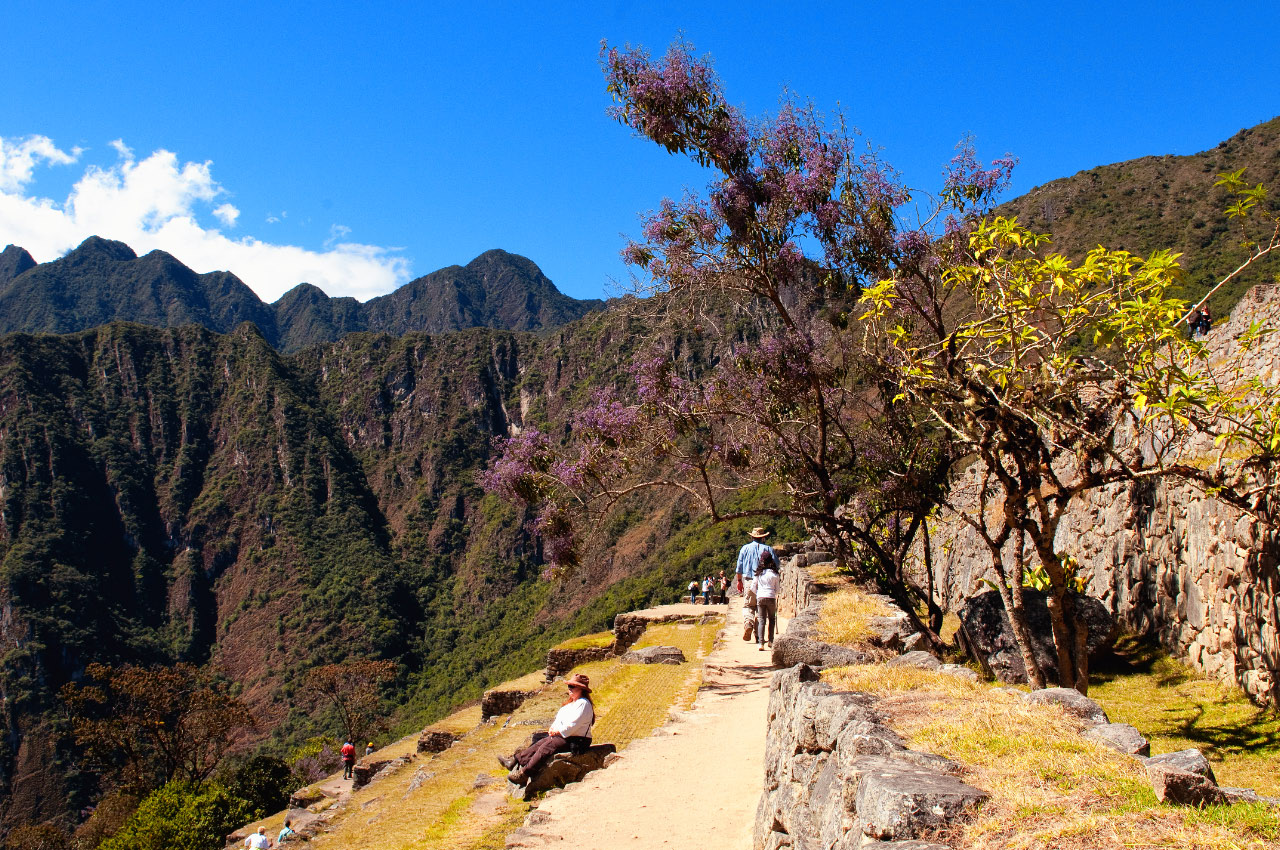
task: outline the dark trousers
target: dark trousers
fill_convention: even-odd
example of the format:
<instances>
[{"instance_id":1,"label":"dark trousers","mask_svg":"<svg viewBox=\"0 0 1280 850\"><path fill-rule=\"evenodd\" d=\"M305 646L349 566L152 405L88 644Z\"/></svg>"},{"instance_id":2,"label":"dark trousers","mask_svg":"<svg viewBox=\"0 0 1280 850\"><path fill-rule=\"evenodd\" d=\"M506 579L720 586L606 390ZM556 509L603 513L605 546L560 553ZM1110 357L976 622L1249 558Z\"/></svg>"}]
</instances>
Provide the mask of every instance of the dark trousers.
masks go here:
<instances>
[{"instance_id":1,"label":"dark trousers","mask_svg":"<svg viewBox=\"0 0 1280 850\"><path fill-rule=\"evenodd\" d=\"M530 746L517 751L514 755L515 760L523 767L526 773L531 773L544 761L557 753L569 749L569 742L564 737L553 735L548 735Z\"/></svg>"},{"instance_id":2,"label":"dark trousers","mask_svg":"<svg viewBox=\"0 0 1280 850\"><path fill-rule=\"evenodd\" d=\"M756 637L757 643L763 645L766 641L771 644L773 642L776 625L776 598L758 598L757 603L757 614ZM766 635L766 624L767 626L767 639Z\"/></svg>"}]
</instances>

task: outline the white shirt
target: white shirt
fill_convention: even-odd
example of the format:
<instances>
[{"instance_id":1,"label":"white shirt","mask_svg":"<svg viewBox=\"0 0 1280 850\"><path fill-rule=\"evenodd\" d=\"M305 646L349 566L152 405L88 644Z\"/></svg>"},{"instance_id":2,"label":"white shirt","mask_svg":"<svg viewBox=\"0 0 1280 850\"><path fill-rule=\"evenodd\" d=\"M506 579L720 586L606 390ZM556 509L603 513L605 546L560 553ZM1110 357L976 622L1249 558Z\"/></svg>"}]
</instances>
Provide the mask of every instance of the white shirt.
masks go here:
<instances>
[{"instance_id":1,"label":"white shirt","mask_svg":"<svg viewBox=\"0 0 1280 850\"><path fill-rule=\"evenodd\" d=\"M757 599L772 598L776 598L780 579L779 574L771 569L758 574L756 578L756 591Z\"/></svg>"},{"instance_id":2,"label":"white shirt","mask_svg":"<svg viewBox=\"0 0 1280 850\"><path fill-rule=\"evenodd\" d=\"M589 733L594 717L594 711L591 702L584 697L580 698L561 707L558 711L550 727L550 731L560 733L563 737L584 736Z\"/></svg>"},{"instance_id":3,"label":"white shirt","mask_svg":"<svg viewBox=\"0 0 1280 850\"><path fill-rule=\"evenodd\" d=\"M247 838L245 842L245 846L254 850L262 850L269 847L270 841L266 835L258 833L254 833Z\"/></svg>"}]
</instances>

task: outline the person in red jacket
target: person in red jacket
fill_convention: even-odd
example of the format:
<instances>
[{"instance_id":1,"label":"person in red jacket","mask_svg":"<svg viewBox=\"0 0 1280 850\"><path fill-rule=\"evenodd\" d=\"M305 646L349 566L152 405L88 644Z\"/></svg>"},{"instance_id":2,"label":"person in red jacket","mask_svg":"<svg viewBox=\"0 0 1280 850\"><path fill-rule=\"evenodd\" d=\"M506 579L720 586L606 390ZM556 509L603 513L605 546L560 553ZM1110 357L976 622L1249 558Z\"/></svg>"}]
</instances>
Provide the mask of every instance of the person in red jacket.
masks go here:
<instances>
[{"instance_id":1,"label":"person in red jacket","mask_svg":"<svg viewBox=\"0 0 1280 850\"><path fill-rule=\"evenodd\" d=\"M341 756L344 767L344 772L343 779L349 779L353 778L355 759L355 747L349 737L341 748Z\"/></svg>"}]
</instances>

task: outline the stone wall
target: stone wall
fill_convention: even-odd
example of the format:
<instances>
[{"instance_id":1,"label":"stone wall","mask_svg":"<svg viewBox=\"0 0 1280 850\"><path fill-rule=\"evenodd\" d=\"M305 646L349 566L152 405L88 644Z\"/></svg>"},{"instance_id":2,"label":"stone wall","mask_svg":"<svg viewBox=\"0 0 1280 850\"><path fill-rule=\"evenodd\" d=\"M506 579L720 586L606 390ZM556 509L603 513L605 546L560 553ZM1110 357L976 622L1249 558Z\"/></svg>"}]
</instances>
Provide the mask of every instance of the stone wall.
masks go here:
<instances>
[{"instance_id":1,"label":"stone wall","mask_svg":"<svg viewBox=\"0 0 1280 850\"><path fill-rule=\"evenodd\" d=\"M1088 593L1102 599L1129 633L1157 636L1167 647L1206 674L1240 686L1255 702L1274 705L1280 703L1280 572L1280 536L1261 530L1253 519L1185 485L1164 483L1114 486L1083 497L1060 526L1057 540L1060 550L1076 557L1089 581ZM953 519L942 523L931 535L936 581L946 591L948 607L953 610L989 576L989 555L970 528ZM1213 330L1208 342L1211 347L1227 346L1255 319L1280 328L1280 289L1258 286L1241 301L1229 320ZM1251 366L1271 385L1280 380L1280 333L1267 338L1251 358Z\"/></svg>"}]
</instances>

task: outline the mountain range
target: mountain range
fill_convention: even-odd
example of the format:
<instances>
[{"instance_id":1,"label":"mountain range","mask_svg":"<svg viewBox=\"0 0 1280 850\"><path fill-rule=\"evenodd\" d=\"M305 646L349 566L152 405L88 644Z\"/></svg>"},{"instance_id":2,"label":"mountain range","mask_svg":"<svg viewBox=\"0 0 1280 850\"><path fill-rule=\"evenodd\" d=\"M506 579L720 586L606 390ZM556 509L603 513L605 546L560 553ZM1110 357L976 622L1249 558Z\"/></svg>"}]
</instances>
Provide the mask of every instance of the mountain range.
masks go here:
<instances>
[{"instance_id":1,"label":"mountain range","mask_svg":"<svg viewBox=\"0 0 1280 850\"><path fill-rule=\"evenodd\" d=\"M562 294L531 260L499 250L487 251L464 266L450 266L411 281L388 294L362 303L350 297L331 298L313 284L299 284L272 304L263 303L245 283L227 271L198 274L170 255L157 249L139 258L126 244L92 236L62 258L38 265L22 247L10 245L0 255L0 332L72 333L116 321L131 321L161 328L195 324L225 334L244 321L253 322L271 345L288 353L312 344L335 341L347 333L367 331L399 335L421 331L436 333L480 327L533 331L557 327L605 306L601 300L578 300Z\"/></svg>"}]
</instances>

